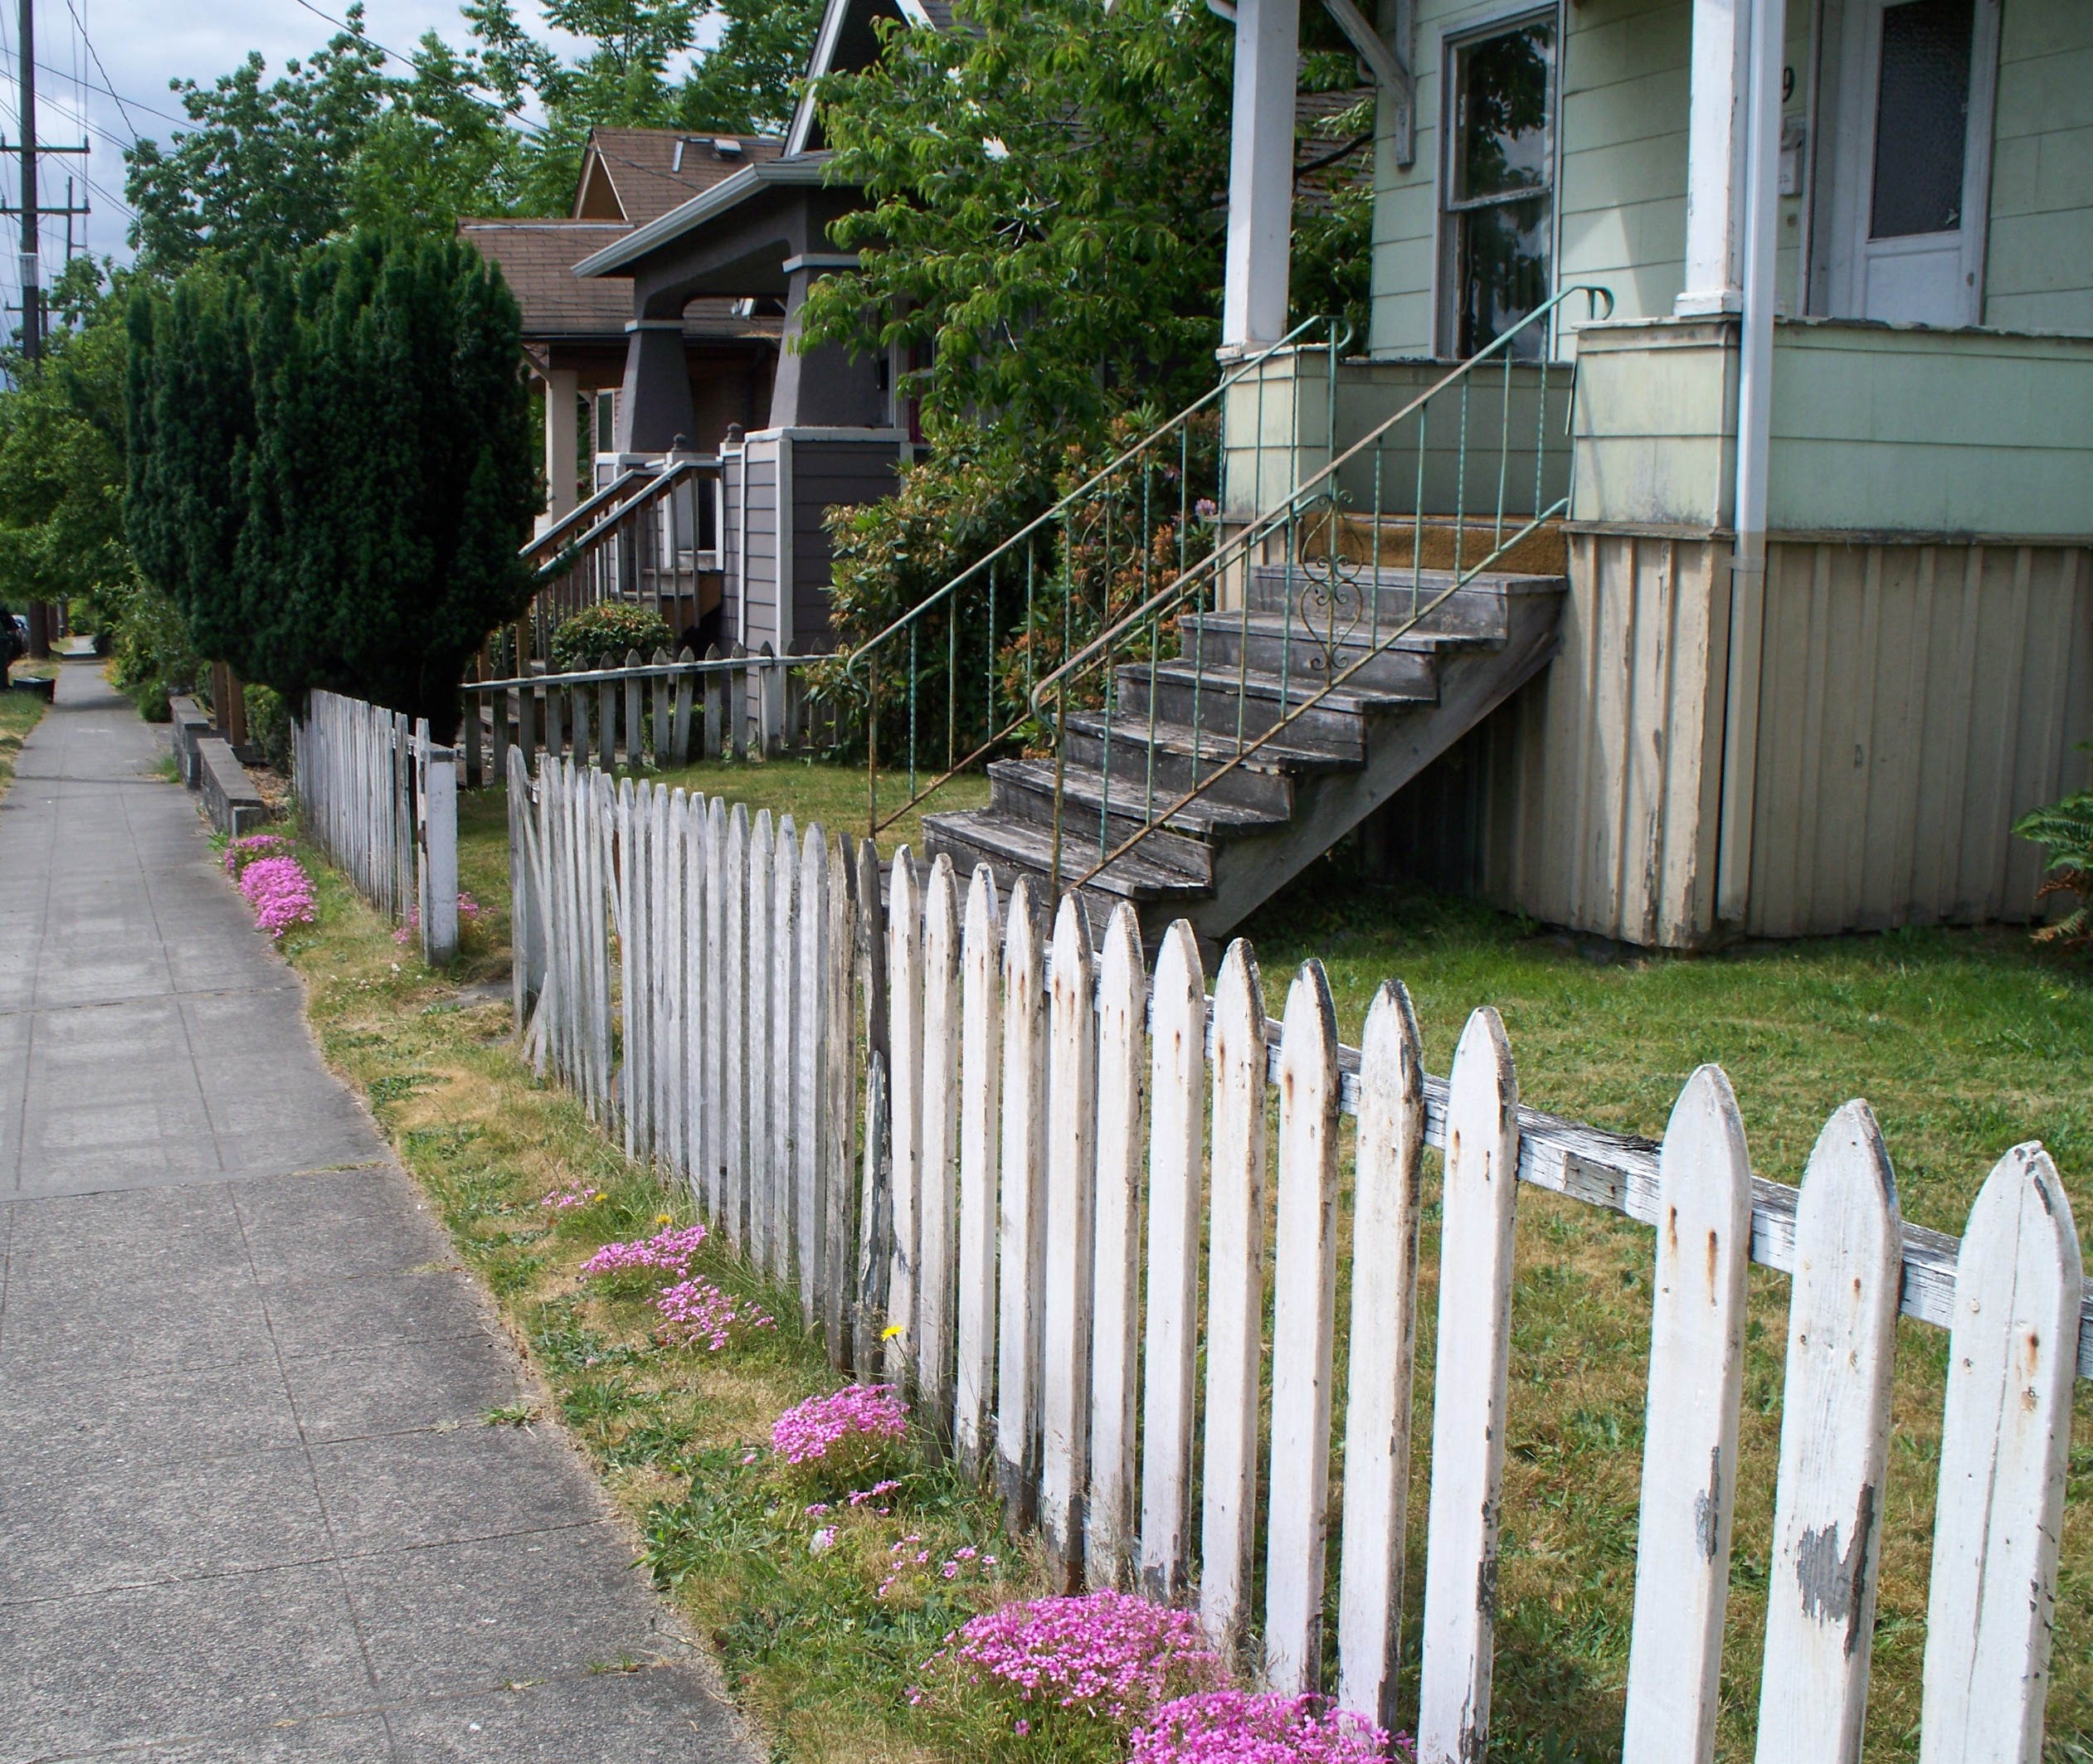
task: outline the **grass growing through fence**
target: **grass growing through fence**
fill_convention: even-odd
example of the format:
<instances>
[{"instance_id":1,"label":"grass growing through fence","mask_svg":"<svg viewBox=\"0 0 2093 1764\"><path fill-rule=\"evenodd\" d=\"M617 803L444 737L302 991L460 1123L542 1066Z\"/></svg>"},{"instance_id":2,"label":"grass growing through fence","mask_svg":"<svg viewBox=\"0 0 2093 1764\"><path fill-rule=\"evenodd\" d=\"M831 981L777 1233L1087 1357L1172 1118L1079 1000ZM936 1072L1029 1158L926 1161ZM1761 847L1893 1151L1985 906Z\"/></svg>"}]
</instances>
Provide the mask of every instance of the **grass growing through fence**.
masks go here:
<instances>
[{"instance_id":1,"label":"grass growing through fence","mask_svg":"<svg viewBox=\"0 0 2093 1764\"><path fill-rule=\"evenodd\" d=\"M0 796L3 796L14 777L16 761L27 736L41 719L46 707L41 694L23 692L0 691Z\"/></svg>"},{"instance_id":2,"label":"grass growing through fence","mask_svg":"<svg viewBox=\"0 0 2093 1764\"><path fill-rule=\"evenodd\" d=\"M1001 1590L952 1588L903 1610L870 1596L895 1541L919 1532L934 1563L995 1530L992 1505L949 1475L924 1473L842 1551L810 1555L811 1497L743 1458L778 1410L826 1382L816 1351L787 1326L715 1359L653 1348L639 1301L577 1288L572 1273L596 1243L685 1210L616 1153L568 1097L533 1084L510 1054L505 1006L453 1005L454 986L501 969L508 929L504 804L498 791L461 798L461 882L491 912L460 977L429 977L328 872L317 931L290 940L329 1058L359 1084L502 1305L682 1609L718 1645L735 1689L792 1759L994 1757L1005 1737L907 1697L920 1664L956 1613L1037 1587L1033 1557L1005 1549ZM1340 882L1318 867L1249 926L1275 1013L1298 961L1315 954L1328 966L1345 1037L1356 1042L1373 987L1395 975L1413 990L1432 1068L1443 1072L1468 1010L1491 1002L1506 1018L1526 1101L1618 1130L1659 1135L1678 1087L1697 1062L1719 1060L1733 1078L1760 1172L1794 1183L1826 1115L1851 1095L1876 1105L1913 1221L1956 1232L1992 1159L2020 1138L2042 1137L2056 1155L2083 1227L2093 1227L2093 995L2086 967L2034 954L2018 932L1920 933L1739 948L1717 958L1615 958L1461 901ZM1521 1195L1492 1759L1527 1764L1618 1758L1633 1582L1652 1244L1643 1228L1531 1190ZM1901 1325L1867 1757L1915 1757L1945 1338ZM1786 1280L1755 1270L1721 1755L1746 1756L1754 1732L1786 1326ZM2093 1722L2093 1402L2081 1391L2050 1693L2050 1764L2086 1764ZM861 825L861 773L790 763L688 768L675 781L852 830ZM1425 1217L1404 1716L1414 1710L1436 1298L1436 1205ZM535 1203L562 1185L602 1188L606 1201L552 1222ZM720 1256L702 1271L744 1293L747 1279Z\"/></svg>"}]
</instances>

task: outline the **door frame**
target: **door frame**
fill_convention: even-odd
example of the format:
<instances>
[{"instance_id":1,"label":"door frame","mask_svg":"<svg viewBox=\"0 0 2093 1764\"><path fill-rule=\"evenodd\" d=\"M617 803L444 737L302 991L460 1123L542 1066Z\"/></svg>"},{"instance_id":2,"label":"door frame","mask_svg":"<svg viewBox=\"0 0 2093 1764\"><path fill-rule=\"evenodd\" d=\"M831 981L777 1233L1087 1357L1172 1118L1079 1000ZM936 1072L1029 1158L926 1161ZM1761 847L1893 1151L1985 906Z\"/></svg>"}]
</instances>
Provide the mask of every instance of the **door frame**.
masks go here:
<instances>
[{"instance_id":1,"label":"door frame","mask_svg":"<svg viewBox=\"0 0 2093 1764\"><path fill-rule=\"evenodd\" d=\"M1830 232L1832 315L1857 318L1862 316L1861 265L1871 217L1882 12L1901 0L1845 0L1839 85L1836 192ZM1974 0L1969 115L1965 138L1959 323L1974 327L1983 321L2002 0Z\"/></svg>"}]
</instances>

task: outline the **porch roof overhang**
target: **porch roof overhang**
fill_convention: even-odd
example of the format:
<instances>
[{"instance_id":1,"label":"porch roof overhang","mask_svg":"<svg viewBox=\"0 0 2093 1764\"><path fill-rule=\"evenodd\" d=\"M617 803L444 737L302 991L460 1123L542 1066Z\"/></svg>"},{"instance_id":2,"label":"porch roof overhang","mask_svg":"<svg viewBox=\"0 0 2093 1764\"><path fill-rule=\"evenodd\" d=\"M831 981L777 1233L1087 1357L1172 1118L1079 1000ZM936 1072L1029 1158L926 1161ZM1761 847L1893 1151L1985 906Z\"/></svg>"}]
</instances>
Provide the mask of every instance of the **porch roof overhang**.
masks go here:
<instances>
[{"instance_id":1,"label":"porch roof overhang","mask_svg":"<svg viewBox=\"0 0 2093 1764\"><path fill-rule=\"evenodd\" d=\"M754 163L702 193L575 264L572 274L582 279L638 275L645 260L665 247L689 241L691 236L772 191L819 188L825 182L829 155L821 153Z\"/></svg>"}]
</instances>

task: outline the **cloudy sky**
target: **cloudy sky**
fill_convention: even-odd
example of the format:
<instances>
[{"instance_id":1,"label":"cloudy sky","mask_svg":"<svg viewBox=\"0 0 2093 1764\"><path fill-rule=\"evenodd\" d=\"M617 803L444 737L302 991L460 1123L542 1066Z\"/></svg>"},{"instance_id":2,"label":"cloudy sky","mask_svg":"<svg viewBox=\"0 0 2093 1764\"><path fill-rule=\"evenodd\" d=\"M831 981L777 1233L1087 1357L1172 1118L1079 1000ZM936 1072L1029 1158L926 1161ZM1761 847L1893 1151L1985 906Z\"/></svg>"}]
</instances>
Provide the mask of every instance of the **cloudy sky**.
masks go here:
<instances>
[{"instance_id":1,"label":"cloudy sky","mask_svg":"<svg viewBox=\"0 0 2093 1764\"><path fill-rule=\"evenodd\" d=\"M168 81L186 77L206 85L236 66L250 50L260 50L272 68L322 46L336 27L299 0L34 0L39 138L50 143L87 140L92 148L85 169L94 214L85 222L95 254L127 258L121 149L136 136L165 136L182 116ZM430 28L461 45L467 38L454 0L366 0L367 29L376 41L403 55ZM0 0L0 127L9 143L17 141L18 0ZM41 181L41 201L62 206L66 174L79 164L69 157L46 161ZM64 222L46 222L43 250L47 263L64 256ZM0 167L0 192L12 208L19 196L18 161ZM0 281L12 299L17 286L12 248L0 254ZM518 11L542 34L545 33L535 0L523 0ZM320 12L338 19L349 0L311 0Z\"/></svg>"}]
</instances>

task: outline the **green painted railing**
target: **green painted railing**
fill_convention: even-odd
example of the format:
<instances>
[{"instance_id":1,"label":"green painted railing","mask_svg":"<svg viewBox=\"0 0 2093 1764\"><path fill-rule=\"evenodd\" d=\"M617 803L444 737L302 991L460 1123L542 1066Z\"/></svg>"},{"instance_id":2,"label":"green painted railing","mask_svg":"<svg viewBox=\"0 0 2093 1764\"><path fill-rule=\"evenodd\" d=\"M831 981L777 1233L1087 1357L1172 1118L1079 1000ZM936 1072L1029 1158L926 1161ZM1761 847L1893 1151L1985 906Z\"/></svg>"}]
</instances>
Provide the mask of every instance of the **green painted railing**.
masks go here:
<instances>
[{"instance_id":1,"label":"green painted railing","mask_svg":"<svg viewBox=\"0 0 2093 1764\"><path fill-rule=\"evenodd\" d=\"M1351 334L1339 319L1307 319L1278 342L1229 366L1214 388L1149 433L849 654L842 673L865 731L869 831L876 833L989 757L1037 736L1033 705L1038 681L1165 580L1182 580L1214 542L1225 446L1223 411L1231 395L1265 370L1283 352L1323 355L1333 422L1338 361ZM905 800L881 804L883 740L897 741L894 770L906 777Z\"/></svg>"},{"instance_id":2,"label":"green painted railing","mask_svg":"<svg viewBox=\"0 0 2093 1764\"><path fill-rule=\"evenodd\" d=\"M1592 318L1610 315L1614 298L1604 287L1579 285L1564 289L1335 456L1035 681L1032 712L1055 755L1052 887L1083 885L1180 814L1223 777L1278 740L1486 571L1518 561L1513 554L1569 508L1567 447L1548 445L1551 420L1568 436L1575 377L1547 360L1552 319L1565 304L1581 296ZM1158 792L1155 771L1161 697L1151 677L1130 740L1122 737L1120 671L1130 663L1189 662L1190 788ZM1101 710L1102 772L1093 839L1068 816L1066 776L1068 717L1077 710ZM1252 620L1278 615L1278 706L1270 721L1250 721ZM1233 679L1211 680L1204 651L1211 618L1234 615ZM1113 793L1113 761L1129 749L1145 771L1137 795ZM1527 353L1531 372L1515 381L1516 357ZM1560 488L1551 482L1550 460L1560 463ZM1432 451L1435 419L1443 451Z\"/></svg>"}]
</instances>

